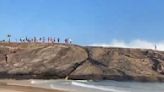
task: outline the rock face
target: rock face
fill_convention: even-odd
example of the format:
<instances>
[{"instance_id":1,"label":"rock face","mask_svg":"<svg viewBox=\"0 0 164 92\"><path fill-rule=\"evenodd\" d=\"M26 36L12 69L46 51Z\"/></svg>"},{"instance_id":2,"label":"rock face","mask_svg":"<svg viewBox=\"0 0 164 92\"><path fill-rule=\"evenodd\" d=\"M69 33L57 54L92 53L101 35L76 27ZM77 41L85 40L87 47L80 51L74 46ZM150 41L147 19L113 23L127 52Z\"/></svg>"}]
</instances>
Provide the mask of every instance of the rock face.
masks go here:
<instances>
[{"instance_id":1,"label":"rock face","mask_svg":"<svg viewBox=\"0 0 164 92\"><path fill-rule=\"evenodd\" d=\"M14 43L12 44L0 44L0 78L26 79L34 79L32 78L41 79L62 79L66 78L70 79L74 79L97 80L115 80L126 81L130 80L139 81L159 81L164 82L164 52L150 50L138 49L115 48L90 47L84 47L72 45L56 44L52 45L44 44L18 44Z\"/></svg>"}]
</instances>

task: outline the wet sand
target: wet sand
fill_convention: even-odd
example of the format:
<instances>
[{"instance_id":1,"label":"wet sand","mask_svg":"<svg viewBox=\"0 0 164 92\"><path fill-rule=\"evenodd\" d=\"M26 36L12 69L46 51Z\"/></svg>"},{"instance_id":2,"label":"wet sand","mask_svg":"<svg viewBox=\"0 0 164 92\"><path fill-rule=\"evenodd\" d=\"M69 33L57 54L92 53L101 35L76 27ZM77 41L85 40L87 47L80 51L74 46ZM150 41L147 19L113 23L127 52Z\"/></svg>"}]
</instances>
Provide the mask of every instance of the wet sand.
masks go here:
<instances>
[{"instance_id":1,"label":"wet sand","mask_svg":"<svg viewBox=\"0 0 164 92\"><path fill-rule=\"evenodd\" d=\"M9 80L5 80L4 82L4 79L2 83L0 80L0 92L65 92L63 91L62 91L50 89L39 88L30 86L22 86L24 85L21 86L12 84L13 85L11 85L7 83L11 81ZM14 83L16 84L16 82Z\"/></svg>"}]
</instances>

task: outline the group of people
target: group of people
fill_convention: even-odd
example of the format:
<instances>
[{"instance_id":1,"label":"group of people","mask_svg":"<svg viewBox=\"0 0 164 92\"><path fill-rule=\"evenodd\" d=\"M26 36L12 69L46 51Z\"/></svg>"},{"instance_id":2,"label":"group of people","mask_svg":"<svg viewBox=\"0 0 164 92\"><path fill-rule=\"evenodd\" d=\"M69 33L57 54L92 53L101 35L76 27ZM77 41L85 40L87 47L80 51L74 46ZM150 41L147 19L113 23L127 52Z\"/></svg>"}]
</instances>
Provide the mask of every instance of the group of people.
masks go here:
<instances>
[{"instance_id":1,"label":"group of people","mask_svg":"<svg viewBox=\"0 0 164 92\"><path fill-rule=\"evenodd\" d=\"M61 39L60 38L50 37L46 37L48 38L44 37L38 37L40 38L35 37L31 38L25 37L26 38L15 39L16 42L23 43L62 43ZM64 43L69 44L73 43L71 42L73 41L69 38L65 38L64 41ZM2 42L6 42L4 39Z\"/></svg>"},{"instance_id":2,"label":"group of people","mask_svg":"<svg viewBox=\"0 0 164 92\"><path fill-rule=\"evenodd\" d=\"M19 42L24 43L24 42L31 43L60 43L61 41L61 39L60 38L50 37L47 38L43 37L38 38L36 37L30 38L26 37L25 39L20 38L19 41ZM66 44L72 43L72 40L69 38L65 38L64 43L68 43Z\"/></svg>"}]
</instances>

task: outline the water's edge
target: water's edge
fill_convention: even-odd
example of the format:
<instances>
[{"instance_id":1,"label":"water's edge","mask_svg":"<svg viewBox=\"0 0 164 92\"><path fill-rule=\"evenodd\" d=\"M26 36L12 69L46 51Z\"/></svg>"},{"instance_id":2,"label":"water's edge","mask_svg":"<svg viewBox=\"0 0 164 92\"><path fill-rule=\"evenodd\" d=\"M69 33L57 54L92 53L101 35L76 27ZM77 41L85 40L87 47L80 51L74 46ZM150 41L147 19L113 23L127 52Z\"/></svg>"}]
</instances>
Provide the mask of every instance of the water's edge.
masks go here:
<instances>
[{"instance_id":1,"label":"water's edge","mask_svg":"<svg viewBox=\"0 0 164 92\"><path fill-rule=\"evenodd\" d=\"M164 83L151 83L135 82L126 82L110 81L95 81L79 80L30 80L30 83L35 86L40 87L54 89L62 90L72 92L163 92L164 88Z\"/></svg>"}]
</instances>

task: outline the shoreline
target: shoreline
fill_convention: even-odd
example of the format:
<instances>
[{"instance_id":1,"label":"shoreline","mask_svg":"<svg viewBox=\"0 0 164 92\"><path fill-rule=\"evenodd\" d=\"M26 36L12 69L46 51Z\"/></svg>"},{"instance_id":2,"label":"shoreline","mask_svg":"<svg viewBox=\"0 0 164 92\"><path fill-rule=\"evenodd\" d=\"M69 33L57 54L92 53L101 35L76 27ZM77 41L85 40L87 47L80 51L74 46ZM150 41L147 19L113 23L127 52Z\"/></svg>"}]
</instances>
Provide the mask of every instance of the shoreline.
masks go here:
<instances>
[{"instance_id":1,"label":"shoreline","mask_svg":"<svg viewBox=\"0 0 164 92\"><path fill-rule=\"evenodd\" d=\"M38 87L34 86L31 84L26 81L28 80L21 80L23 81L15 80L0 80L0 92L67 92L65 91L64 91L53 89Z\"/></svg>"},{"instance_id":2,"label":"shoreline","mask_svg":"<svg viewBox=\"0 0 164 92\"><path fill-rule=\"evenodd\" d=\"M121 81L123 82L116 81L110 80L112 81L92 81L76 80L78 81L70 80L33 80L35 79L27 80L17 80L8 79L4 80L0 80L0 92L38 92L36 91L41 92L157 92L163 92L164 88L163 89L164 83L152 83L134 82L129 82Z\"/></svg>"}]
</instances>

